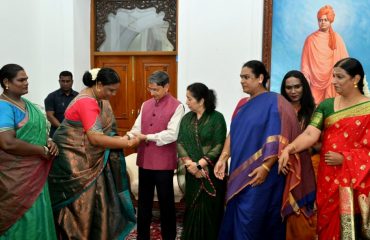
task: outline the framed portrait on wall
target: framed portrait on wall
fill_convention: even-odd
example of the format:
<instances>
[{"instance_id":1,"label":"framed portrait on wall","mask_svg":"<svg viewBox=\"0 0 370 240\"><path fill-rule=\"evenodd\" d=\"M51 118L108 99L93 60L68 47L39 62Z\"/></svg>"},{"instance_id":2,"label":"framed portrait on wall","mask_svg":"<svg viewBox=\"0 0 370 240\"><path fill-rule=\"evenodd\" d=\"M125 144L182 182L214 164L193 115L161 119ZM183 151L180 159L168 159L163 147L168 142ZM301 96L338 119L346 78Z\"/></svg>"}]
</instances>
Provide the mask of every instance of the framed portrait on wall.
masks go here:
<instances>
[{"instance_id":1,"label":"framed portrait on wall","mask_svg":"<svg viewBox=\"0 0 370 240\"><path fill-rule=\"evenodd\" d=\"M318 25L324 20L318 20L318 13L321 8L327 5L331 6L334 16L330 16L329 22L337 39L337 44L333 47L326 42L325 44L338 53L331 54L341 58L346 57L345 52L347 52L347 56L357 58L362 64L366 75L370 74L370 34L368 29L370 29L370 1L334 0L319 0L315 1L299 0L264 0L264 26L263 49L263 61L269 67L271 75L270 91L280 92L280 86L283 78L286 73L291 70L297 70L304 71L306 78L310 77L313 79L307 79L312 84L315 80L313 76L325 65L321 63L315 65L310 63L307 66L306 56L317 56L314 54L322 54L322 49L316 45L314 46L317 42L312 43L312 36L319 31L322 26ZM322 59L327 58L325 64L332 67L337 60L329 54L320 58ZM311 70L314 73L306 73ZM306 46L311 44L314 47Z\"/></svg>"}]
</instances>

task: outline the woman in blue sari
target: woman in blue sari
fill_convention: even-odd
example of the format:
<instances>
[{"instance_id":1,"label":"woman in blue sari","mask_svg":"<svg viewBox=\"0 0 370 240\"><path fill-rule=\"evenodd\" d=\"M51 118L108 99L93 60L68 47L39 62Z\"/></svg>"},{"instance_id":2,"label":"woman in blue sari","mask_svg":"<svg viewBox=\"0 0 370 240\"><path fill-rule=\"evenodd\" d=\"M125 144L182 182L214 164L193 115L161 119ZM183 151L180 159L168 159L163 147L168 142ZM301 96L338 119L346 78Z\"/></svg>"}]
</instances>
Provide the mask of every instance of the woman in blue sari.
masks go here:
<instances>
[{"instance_id":1,"label":"woman in blue sari","mask_svg":"<svg viewBox=\"0 0 370 240\"><path fill-rule=\"evenodd\" d=\"M309 211L309 206L313 204L315 193L314 175L309 155L304 153L292 157L292 173L287 176L278 174L277 158L280 150L295 138L300 132L299 126L296 115L290 103L278 94L267 91L266 86L269 78L269 74L262 62L253 60L244 64L240 74L243 91L251 96L246 99L242 99L234 113L229 134L222 153L214 169L215 175L221 179L225 176L227 158L231 155L230 173L226 197L226 209L222 225L220 230L219 239L241 239L245 240L272 239L285 239L285 226L283 218L298 208Z\"/></svg>"}]
</instances>

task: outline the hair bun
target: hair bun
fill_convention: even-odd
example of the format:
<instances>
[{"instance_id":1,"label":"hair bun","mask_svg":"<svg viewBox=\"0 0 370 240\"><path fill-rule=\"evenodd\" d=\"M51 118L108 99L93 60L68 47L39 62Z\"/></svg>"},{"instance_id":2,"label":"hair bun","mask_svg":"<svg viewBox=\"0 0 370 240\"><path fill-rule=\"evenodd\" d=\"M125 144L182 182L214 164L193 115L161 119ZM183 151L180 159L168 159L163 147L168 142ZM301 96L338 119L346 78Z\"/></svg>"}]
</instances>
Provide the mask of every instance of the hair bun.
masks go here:
<instances>
[{"instance_id":1,"label":"hair bun","mask_svg":"<svg viewBox=\"0 0 370 240\"><path fill-rule=\"evenodd\" d=\"M92 76L90 72L88 71L86 71L83 76L83 82L85 86L90 87L94 85L94 81L92 80Z\"/></svg>"}]
</instances>

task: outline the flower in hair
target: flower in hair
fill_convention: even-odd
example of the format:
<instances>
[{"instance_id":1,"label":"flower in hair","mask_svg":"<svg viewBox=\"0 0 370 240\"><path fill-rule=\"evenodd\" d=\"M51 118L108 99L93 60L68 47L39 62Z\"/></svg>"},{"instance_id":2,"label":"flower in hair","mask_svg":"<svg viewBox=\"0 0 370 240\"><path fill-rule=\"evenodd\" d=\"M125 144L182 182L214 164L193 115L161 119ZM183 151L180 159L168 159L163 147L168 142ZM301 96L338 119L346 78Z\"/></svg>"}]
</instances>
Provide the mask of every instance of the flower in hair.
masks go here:
<instances>
[{"instance_id":1,"label":"flower in hair","mask_svg":"<svg viewBox=\"0 0 370 240\"><path fill-rule=\"evenodd\" d=\"M366 75L365 74L363 81L364 85L363 83L363 90L364 94L366 97L370 97L370 93L368 83L366 79Z\"/></svg>"},{"instance_id":2,"label":"flower in hair","mask_svg":"<svg viewBox=\"0 0 370 240\"><path fill-rule=\"evenodd\" d=\"M100 68L94 68L90 70L89 71L92 76L92 81L95 81L97 77L98 73L100 70Z\"/></svg>"}]
</instances>

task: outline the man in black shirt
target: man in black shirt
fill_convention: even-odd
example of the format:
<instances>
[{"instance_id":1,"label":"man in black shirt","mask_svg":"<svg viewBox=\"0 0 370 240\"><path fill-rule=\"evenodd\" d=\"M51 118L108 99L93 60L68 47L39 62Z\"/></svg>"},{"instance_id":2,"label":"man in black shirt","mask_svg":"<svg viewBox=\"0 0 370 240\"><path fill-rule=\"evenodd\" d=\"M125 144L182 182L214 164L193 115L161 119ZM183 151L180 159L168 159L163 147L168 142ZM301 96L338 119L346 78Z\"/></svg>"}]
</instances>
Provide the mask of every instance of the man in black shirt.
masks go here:
<instances>
[{"instance_id":1,"label":"man in black shirt","mask_svg":"<svg viewBox=\"0 0 370 240\"><path fill-rule=\"evenodd\" d=\"M45 103L45 107L47 118L51 124L51 128L50 131L49 136L52 137L55 131L63 120L64 118L64 113L66 109L69 104L78 93L72 89L73 81L73 76L71 72L67 71L62 71L59 76L60 89L53 92L48 95L44 102Z\"/></svg>"}]
</instances>

